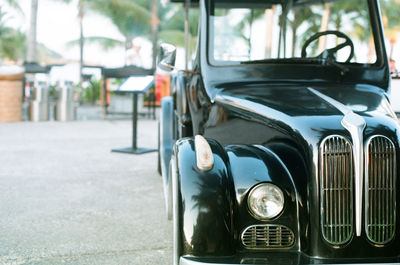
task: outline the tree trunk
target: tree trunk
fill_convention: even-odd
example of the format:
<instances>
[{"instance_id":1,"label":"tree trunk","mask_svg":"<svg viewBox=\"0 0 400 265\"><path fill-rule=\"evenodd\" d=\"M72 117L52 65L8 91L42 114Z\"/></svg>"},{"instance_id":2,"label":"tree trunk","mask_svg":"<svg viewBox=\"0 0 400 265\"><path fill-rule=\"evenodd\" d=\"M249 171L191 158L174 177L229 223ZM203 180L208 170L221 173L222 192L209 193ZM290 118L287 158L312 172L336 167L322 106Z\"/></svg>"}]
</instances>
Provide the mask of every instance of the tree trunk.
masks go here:
<instances>
[{"instance_id":1,"label":"tree trunk","mask_svg":"<svg viewBox=\"0 0 400 265\"><path fill-rule=\"evenodd\" d=\"M368 62L371 63L371 64L375 62L373 59L376 57L375 54L375 48L374 41L373 37L371 37L369 38L368 55Z\"/></svg>"},{"instance_id":2,"label":"tree trunk","mask_svg":"<svg viewBox=\"0 0 400 265\"><path fill-rule=\"evenodd\" d=\"M320 31L323 32L323 31L327 31L328 27L329 19L330 18L331 4L327 3L325 3L324 6L325 8L322 19ZM326 36L322 36L319 38L318 47L318 54L322 53L326 48Z\"/></svg>"},{"instance_id":3,"label":"tree trunk","mask_svg":"<svg viewBox=\"0 0 400 265\"><path fill-rule=\"evenodd\" d=\"M158 14L158 0L153 0L152 9L152 16L151 20L152 32L152 69L156 69L156 64L158 49L157 43L158 41L158 26L160 22L159 23Z\"/></svg>"},{"instance_id":4,"label":"tree trunk","mask_svg":"<svg viewBox=\"0 0 400 265\"><path fill-rule=\"evenodd\" d=\"M132 49L132 43L133 39L129 38L126 38L125 41L125 58L124 63L126 67L128 64L132 64L132 62L129 62L128 54L128 50L131 49Z\"/></svg>"},{"instance_id":5,"label":"tree trunk","mask_svg":"<svg viewBox=\"0 0 400 265\"><path fill-rule=\"evenodd\" d=\"M27 46L28 44L27 51L27 62L31 63L37 61L37 42L36 38L37 26L37 20L38 4L38 0L31 0L31 11L30 24L28 37L28 41Z\"/></svg>"},{"instance_id":6,"label":"tree trunk","mask_svg":"<svg viewBox=\"0 0 400 265\"><path fill-rule=\"evenodd\" d=\"M185 68L187 71L188 67L190 58L189 52L190 54L189 40L190 36L189 25L189 16L190 0L185 0L184 6L185 10L184 30L185 32L184 40L185 44Z\"/></svg>"},{"instance_id":7,"label":"tree trunk","mask_svg":"<svg viewBox=\"0 0 400 265\"><path fill-rule=\"evenodd\" d=\"M264 14L266 26L266 34L265 53L265 58L267 59L271 58L272 37L273 29L274 8L275 7L270 8L272 9L266 9Z\"/></svg>"},{"instance_id":8,"label":"tree trunk","mask_svg":"<svg viewBox=\"0 0 400 265\"><path fill-rule=\"evenodd\" d=\"M83 79L83 69L84 63L83 59L84 53L84 40L83 27L84 9L84 5L82 1L79 1L79 15L78 13L79 19L80 34L79 45L80 52L79 69L79 79L80 85L82 85Z\"/></svg>"},{"instance_id":9,"label":"tree trunk","mask_svg":"<svg viewBox=\"0 0 400 265\"><path fill-rule=\"evenodd\" d=\"M295 57L296 46L297 38L298 19L298 13L299 12L295 11L292 25L292 47L291 56L294 57Z\"/></svg>"}]
</instances>

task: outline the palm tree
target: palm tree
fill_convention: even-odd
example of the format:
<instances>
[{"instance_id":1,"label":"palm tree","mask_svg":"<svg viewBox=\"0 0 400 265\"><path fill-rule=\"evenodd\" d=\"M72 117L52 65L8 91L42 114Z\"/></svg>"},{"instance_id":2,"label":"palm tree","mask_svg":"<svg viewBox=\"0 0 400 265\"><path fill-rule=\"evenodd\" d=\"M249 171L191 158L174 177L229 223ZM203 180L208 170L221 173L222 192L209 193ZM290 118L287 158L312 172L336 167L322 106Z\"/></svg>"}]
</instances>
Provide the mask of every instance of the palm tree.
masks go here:
<instances>
[{"instance_id":1,"label":"palm tree","mask_svg":"<svg viewBox=\"0 0 400 265\"><path fill-rule=\"evenodd\" d=\"M24 34L20 31L4 25L5 21L6 13L2 11L2 10L0 5L0 40L1 38L0 47L0 58L6 58L11 60L16 61L23 58L25 53L25 48L26 38Z\"/></svg>"},{"instance_id":2,"label":"palm tree","mask_svg":"<svg viewBox=\"0 0 400 265\"><path fill-rule=\"evenodd\" d=\"M152 68L155 69L156 67L157 52L158 44L157 46L158 36L158 27L160 23L160 20L158 19L159 1L160 0L153 0L152 6L151 9L151 18L152 38Z\"/></svg>"},{"instance_id":3,"label":"palm tree","mask_svg":"<svg viewBox=\"0 0 400 265\"><path fill-rule=\"evenodd\" d=\"M85 12L85 1L80 0L78 3L78 7L79 13L78 11L79 24L80 34L79 51L80 56L79 65L79 83L82 84L83 78L83 69L84 61L83 63L84 47L84 43L83 24L83 20Z\"/></svg>"},{"instance_id":4,"label":"palm tree","mask_svg":"<svg viewBox=\"0 0 400 265\"><path fill-rule=\"evenodd\" d=\"M7 15L1 8L3 5L8 6L15 10L20 14L24 16L23 12L20 6L16 0L0 0L0 58L2 57L7 58L13 60L22 59L25 54L25 47L26 39L24 35L21 31L5 26L4 23Z\"/></svg>"},{"instance_id":5,"label":"palm tree","mask_svg":"<svg viewBox=\"0 0 400 265\"><path fill-rule=\"evenodd\" d=\"M90 2L90 8L104 15L109 18L112 22L118 29L125 38L124 42L126 50L130 48L132 44L132 41L135 37L148 35L151 30L151 21L152 15L150 11L149 3L147 1L139 0L134 1L132 0L120 0L116 1L102 0L98 0Z\"/></svg>"},{"instance_id":6,"label":"palm tree","mask_svg":"<svg viewBox=\"0 0 400 265\"><path fill-rule=\"evenodd\" d=\"M322 18L316 14L314 14L311 8L307 7L308 8L294 9L293 14L293 18L289 23L291 27L292 33L292 47L291 56L294 57L297 46L298 39L298 30L304 22L308 24L307 29L307 31L302 34L301 44L302 43L304 43L306 39L310 38L313 33L318 31L318 27L319 25L318 21Z\"/></svg>"},{"instance_id":7,"label":"palm tree","mask_svg":"<svg viewBox=\"0 0 400 265\"><path fill-rule=\"evenodd\" d=\"M127 48L131 47L132 40L136 37L142 37L153 40L153 68L155 65L155 60L157 52L157 44L158 40L162 42L167 42L180 47L184 47L184 11L182 5L169 5L164 8L159 8L159 0L150 1L140 0L133 1L129 0L109 1L105 0L97 0L90 3L90 8L108 17L118 29L125 38L124 42L110 38L100 37L86 37L85 41L89 43L99 43L103 48L107 49L123 45ZM199 17L199 10L190 10L189 32L190 36L189 44L193 52L196 43L197 29L197 25ZM163 21L162 25L159 21ZM77 44L74 40L73 44Z\"/></svg>"},{"instance_id":8,"label":"palm tree","mask_svg":"<svg viewBox=\"0 0 400 265\"><path fill-rule=\"evenodd\" d=\"M80 84L82 81L82 74L84 62L84 48L85 42L92 43L98 43L107 49L114 47L122 43L118 40L102 37L84 37L84 32L83 21L88 10L96 11L110 18L124 36L126 36L123 31L128 31L130 26L131 28L133 23L129 23L129 20L134 21L132 14L139 17L141 16L140 12L150 13L149 12L136 4L133 0L118 0L114 1L104 0L78 0L78 14L80 33L79 43L80 65ZM73 0L57 0L65 3L69 3ZM125 40L125 47L128 47L129 40ZM78 42L73 41L68 44L73 45ZM126 18L126 14L130 14L132 15ZM125 30L121 30L122 27Z\"/></svg>"},{"instance_id":9,"label":"palm tree","mask_svg":"<svg viewBox=\"0 0 400 265\"><path fill-rule=\"evenodd\" d=\"M31 13L29 31L28 35L27 50L27 59L26 57L27 62L32 63L36 62L37 60L37 38L36 40L37 32L37 20L38 4L38 0L31 0Z\"/></svg>"},{"instance_id":10,"label":"palm tree","mask_svg":"<svg viewBox=\"0 0 400 265\"><path fill-rule=\"evenodd\" d=\"M168 7L164 8L159 12L160 20L164 21L160 26L159 39L164 42L170 43L176 46L183 47L185 46L184 35L184 20L185 22L184 13L184 8L180 5L171 5ZM189 9L189 39L190 53L193 52L196 44L199 16L199 10L195 9Z\"/></svg>"},{"instance_id":11,"label":"palm tree","mask_svg":"<svg viewBox=\"0 0 400 265\"><path fill-rule=\"evenodd\" d=\"M84 44L85 38L84 40L83 24L83 20L87 10L87 5L91 2L97 0L79 0L78 3L78 12L79 28L80 32L79 45L79 77L80 79L79 83L81 84L83 80L83 75L84 55ZM65 3L69 3L73 0L59 0L57 1L61 1ZM31 0L34 1L38 1L36 0Z\"/></svg>"},{"instance_id":12,"label":"palm tree","mask_svg":"<svg viewBox=\"0 0 400 265\"><path fill-rule=\"evenodd\" d=\"M152 23L154 20L154 15L150 12L150 8L156 9L154 1L152 8L147 1L139 0L118 0L114 1L104 0L79 0L84 2L85 10L88 9L101 14L109 18L113 24L117 27L121 34L125 37L125 41L99 36L84 37L82 33L79 42L76 40L67 43L71 46L79 43L82 51L83 42L99 44L106 50L123 45L125 49L125 54L132 46L132 40L136 37L148 36L152 25L154 31L154 26ZM158 6L158 1L156 0Z\"/></svg>"},{"instance_id":13,"label":"palm tree","mask_svg":"<svg viewBox=\"0 0 400 265\"><path fill-rule=\"evenodd\" d=\"M125 37L125 41L104 37L96 36L84 37L84 42L98 44L106 50L116 47L125 47L125 49L131 48L132 40L137 37L142 37L153 40L153 68L157 52L156 47L157 40L170 43L176 46L184 47L184 9L179 5L169 5L164 8L159 8L159 0L150 1L144 0L120 0L116 1L100 0L86 0L88 8L109 18L113 24L117 27L121 34ZM190 44L192 52L196 44L197 26L199 15L199 10L190 10L190 19L189 23L190 39ZM75 40L68 43L68 45L77 45L79 41ZM163 21L162 25L158 21Z\"/></svg>"},{"instance_id":14,"label":"palm tree","mask_svg":"<svg viewBox=\"0 0 400 265\"><path fill-rule=\"evenodd\" d=\"M381 3L383 14L383 21L385 29L386 34L390 40L390 54L389 58L392 59L393 51L393 49L397 41L397 33L400 29L400 24L399 20L400 14L400 1L398 0L382 0Z\"/></svg>"},{"instance_id":15,"label":"palm tree","mask_svg":"<svg viewBox=\"0 0 400 265\"><path fill-rule=\"evenodd\" d=\"M0 0L0 6L4 4L9 6L20 13L21 14L23 15L23 12L17 0Z\"/></svg>"},{"instance_id":16,"label":"palm tree","mask_svg":"<svg viewBox=\"0 0 400 265\"><path fill-rule=\"evenodd\" d=\"M374 48L372 36L370 33L372 29L370 27L369 22L369 14L366 2L360 1L360 5L355 5L347 1L341 1L332 6L331 17L335 24L337 30L341 31L343 20L346 14L349 19L352 23L352 30L345 33L356 38L361 42L368 43L369 47L369 54L368 52L369 61L372 61L374 53ZM400 16L400 0L384 0L379 2L381 2L383 13L383 18L386 35L389 37L391 45L390 57L391 57L394 45L396 41L393 37L397 35L397 32L400 28L398 20Z\"/></svg>"}]
</instances>

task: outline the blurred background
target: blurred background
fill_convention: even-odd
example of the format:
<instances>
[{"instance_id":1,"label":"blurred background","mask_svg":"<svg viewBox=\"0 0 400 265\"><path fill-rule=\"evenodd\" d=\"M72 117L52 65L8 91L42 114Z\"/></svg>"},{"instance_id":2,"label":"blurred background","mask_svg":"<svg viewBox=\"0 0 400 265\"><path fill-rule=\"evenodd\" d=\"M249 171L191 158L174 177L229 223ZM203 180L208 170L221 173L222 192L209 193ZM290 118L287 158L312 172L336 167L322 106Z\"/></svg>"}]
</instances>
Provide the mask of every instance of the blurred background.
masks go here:
<instances>
[{"instance_id":1,"label":"blurred background","mask_svg":"<svg viewBox=\"0 0 400 265\"><path fill-rule=\"evenodd\" d=\"M26 70L24 97L30 100L36 82L46 83L49 87L50 99L56 86L61 83L73 86L75 100L80 103L108 106L112 103L109 95L102 95L101 91L104 86L111 91L121 83L123 79L102 80L102 68L120 68L131 65L146 69L155 69L156 56L158 43L167 42L178 46L177 67L182 69L185 65L184 50L184 10L183 5L157 0L0 0L0 64L25 66ZM397 76L400 60L400 48L398 43L400 28L400 0L381 0L382 17L386 34L386 44L393 74ZM195 48L197 31L198 9L194 8L189 10L189 40L191 51ZM156 95L154 88L152 94L157 104L161 95ZM28 119L27 109L23 119Z\"/></svg>"},{"instance_id":2,"label":"blurred background","mask_svg":"<svg viewBox=\"0 0 400 265\"><path fill-rule=\"evenodd\" d=\"M131 64L147 68L152 68L152 43L169 42L177 46L184 47L184 12L182 4L162 3L158 0L21 0L1 0L0 19L0 39L1 37L0 56L4 63L38 62L42 65L55 64L79 63L80 59L87 65L100 65L110 67L118 67ZM195 37L197 29L198 10L191 10L191 35ZM79 48L83 43L83 49Z\"/></svg>"},{"instance_id":3,"label":"blurred background","mask_svg":"<svg viewBox=\"0 0 400 265\"><path fill-rule=\"evenodd\" d=\"M104 78L104 69L118 69L119 73L127 66L134 66L154 72L158 43L167 42L177 46L177 67L185 67L184 50L184 9L182 4L176 4L154 0L0 0L0 65L17 65L25 68L23 97L25 98L22 120L30 120L30 104L36 97L40 86L47 86L43 96L49 101L55 100L60 86L68 86L72 93L74 102L111 108L110 112L123 113L130 113L130 95L117 96L112 93L123 81L125 76L113 78ZM190 9L190 47L194 50L197 31L198 9ZM143 98L150 98L154 106L156 100L155 90L153 87ZM161 96L157 94L157 106ZM129 72L137 70L128 67ZM117 99L116 105L111 103Z\"/></svg>"}]
</instances>

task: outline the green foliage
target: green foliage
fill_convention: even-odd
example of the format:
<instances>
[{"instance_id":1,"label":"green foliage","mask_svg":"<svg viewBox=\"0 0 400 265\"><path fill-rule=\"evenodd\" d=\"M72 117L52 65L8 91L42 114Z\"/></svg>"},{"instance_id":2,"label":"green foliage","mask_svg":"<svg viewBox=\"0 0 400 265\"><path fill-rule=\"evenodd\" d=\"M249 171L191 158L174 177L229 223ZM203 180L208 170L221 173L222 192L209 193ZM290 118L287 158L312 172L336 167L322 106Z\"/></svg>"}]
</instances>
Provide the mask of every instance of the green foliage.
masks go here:
<instances>
[{"instance_id":1,"label":"green foliage","mask_svg":"<svg viewBox=\"0 0 400 265\"><path fill-rule=\"evenodd\" d=\"M6 13L2 11L0 6L0 40L1 38L0 47L0 58L5 58L16 61L16 60L24 58L26 50L25 51L26 36L20 30L14 29L5 25Z\"/></svg>"},{"instance_id":2,"label":"green foliage","mask_svg":"<svg viewBox=\"0 0 400 265\"><path fill-rule=\"evenodd\" d=\"M160 26L160 31L169 30L173 30L177 31L184 32L184 22L185 16L184 9L181 4L175 5L170 4L168 7L164 8L162 13L160 15L160 20L164 22ZM199 10L195 9L189 9L189 31L191 36L195 36L197 35L199 16Z\"/></svg>"},{"instance_id":3,"label":"green foliage","mask_svg":"<svg viewBox=\"0 0 400 265\"><path fill-rule=\"evenodd\" d=\"M175 5L169 4L166 8L162 8L160 14L159 12L160 20L164 22L160 24L159 35L159 40L162 42L166 42L177 46L184 47L184 17L185 19L184 9L181 4ZM189 44L192 50L194 49L196 44L198 27L199 15L199 10L195 9L190 9L189 16Z\"/></svg>"},{"instance_id":4,"label":"green foliage","mask_svg":"<svg viewBox=\"0 0 400 265\"><path fill-rule=\"evenodd\" d=\"M125 80L124 78L110 78L109 80L110 84L116 86L120 86Z\"/></svg>"},{"instance_id":5,"label":"green foliage","mask_svg":"<svg viewBox=\"0 0 400 265\"><path fill-rule=\"evenodd\" d=\"M21 14L23 15L23 13L22 9L19 4L18 1L19 0L0 0L0 6L5 5L3 4L7 5L17 11Z\"/></svg>"},{"instance_id":6,"label":"green foliage","mask_svg":"<svg viewBox=\"0 0 400 265\"><path fill-rule=\"evenodd\" d=\"M101 81L99 80L93 79L89 81L88 86L82 88L82 101L85 102L90 102L94 103L96 101L100 100L100 95Z\"/></svg>"},{"instance_id":7,"label":"green foliage","mask_svg":"<svg viewBox=\"0 0 400 265\"><path fill-rule=\"evenodd\" d=\"M119 40L117 40L112 38L93 36L89 36L91 37L85 37L84 40L86 44L98 44L106 51L111 49L115 47L122 46L125 44ZM80 40L78 39L79 40L74 40L67 43L67 46L78 46Z\"/></svg>"},{"instance_id":8,"label":"green foliage","mask_svg":"<svg viewBox=\"0 0 400 265\"><path fill-rule=\"evenodd\" d=\"M153 1L145 0L79 0L80 6L97 12L109 18L125 38L125 43L115 39L95 36L84 38L85 43L96 43L106 50L116 47L125 45L128 48L133 38L140 37L151 38L151 6ZM166 7L159 6L158 11L158 19L163 22L159 26L159 31L158 38L160 42L167 42L180 47L184 47L184 10L181 4L170 4ZM199 10L191 8L189 18L189 25L190 35L189 44L192 51L196 45L199 15ZM74 40L66 44L70 46L75 46L79 44L79 40ZM72 0L59 0L58 1L69 2Z\"/></svg>"},{"instance_id":9,"label":"green foliage","mask_svg":"<svg viewBox=\"0 0 400 265\"><path fill-rule=\"evenodd\" d=\"M109 18L118 29L120 33L124 35L127 41L132 40L134 37L147 35L151 30L151 13L148 8L148 1L138 0L135 1L131 0L116 0L112 1L106 0L93 0L88 2L88 6L92 9L104 15Z\"/></svg>"},{"instance_id":10,"label":"green foliage","mask_svg":"<svg viewBox=\"0 0 400 265\"><path fill-rule=\"evenodd\" d=\"M184 32L177 30L162 30L164 31L160 31L158 36L161 41L163 42L172 44L176 46L183 47L184 47ZM189 40L189 44L192 49L196 46L196 42L197 40L196 36L190 36Z\"/></svg>"},{"instance_id":11,"label":"green foliage","mask_svg":"<svg viewBox=\"0 0 400 265\"><path fill-rule=\"evenodd\" d=\"M400 20L399 22L400 14L400 0L381 0L380 2L382 9L385 27L388 29L395 29L393 28L399 29L400 27Z\"/></svg>"}]
</instances>

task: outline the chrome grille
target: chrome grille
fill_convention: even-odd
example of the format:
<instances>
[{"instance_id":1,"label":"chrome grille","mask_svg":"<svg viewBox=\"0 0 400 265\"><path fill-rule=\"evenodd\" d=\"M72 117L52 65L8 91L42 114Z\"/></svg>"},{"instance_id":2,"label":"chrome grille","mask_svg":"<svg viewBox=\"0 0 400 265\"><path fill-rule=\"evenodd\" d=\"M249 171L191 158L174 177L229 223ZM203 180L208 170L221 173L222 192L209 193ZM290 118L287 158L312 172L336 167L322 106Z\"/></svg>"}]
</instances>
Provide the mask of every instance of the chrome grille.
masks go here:
<instances>
[{"instance_id":1,"label":"chrome grille","mask_svg":"<svg viewBox=\"0 0 400 265\"><path fill-rule=\"evenodd\" d=\"M255 225L248 227L243 231L242 236L242 242L245 247L249 249L258 249L281 248L286 248L291 247L294 243L295 238L293 233L290 229L285 226L281 225L269 224L263 225Z\"/></svg>"},{"instance_id":2,"label":"chrome grille","mask_svg":"<svg viewBox=\"0 0 400 265\"><path fill-rule=\"evenodd\" d=\"M366 179L365 183L366 189L365 199L366 203L365 217L366 225L366 232L370 241L377 244L384 244L390 241L394 237L396 212L395 201L396 196L395 192L396 182L396 157L394 144L387 138L383 136L373 136L367 143L367 156Z\"/></svg>"},{"instance_id":3,"label":"chrome grille","mask_svg":"<svg viewBox=\"0 0 400 265\"><path fill-rule=\"evenodd\" d=\"M320 161L321 165L320 178L321 228L324 239L331 244L336 245L340 245L349 241L353 232L353 184L354 180L352 148L350 143L345 137L334 135L324 139L321 145L321 154Z\"/></svg>"}]
</instances>

